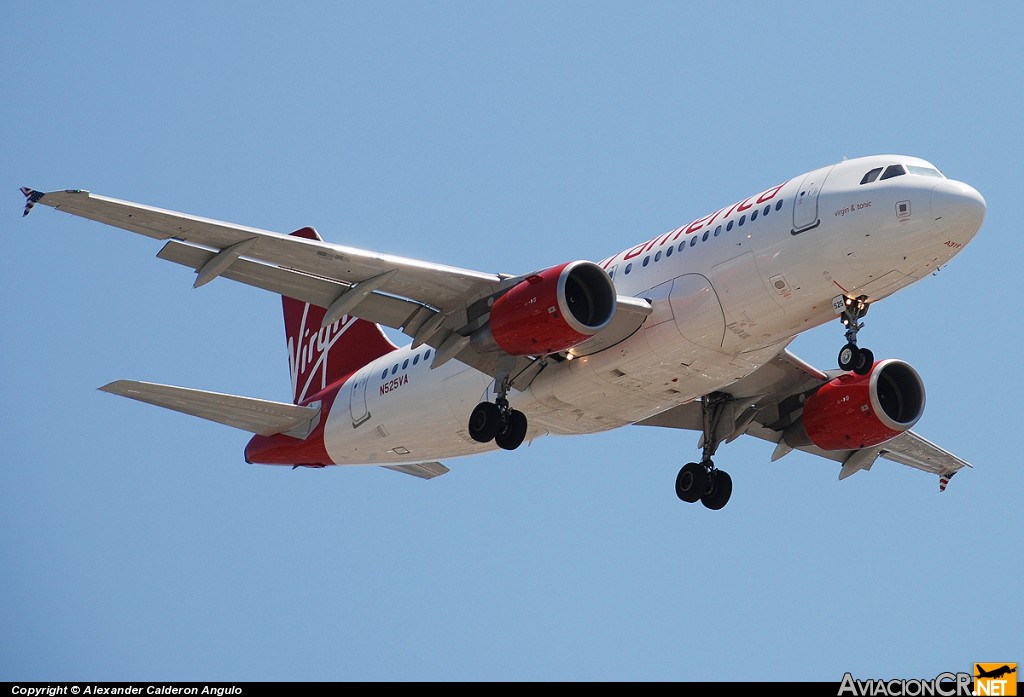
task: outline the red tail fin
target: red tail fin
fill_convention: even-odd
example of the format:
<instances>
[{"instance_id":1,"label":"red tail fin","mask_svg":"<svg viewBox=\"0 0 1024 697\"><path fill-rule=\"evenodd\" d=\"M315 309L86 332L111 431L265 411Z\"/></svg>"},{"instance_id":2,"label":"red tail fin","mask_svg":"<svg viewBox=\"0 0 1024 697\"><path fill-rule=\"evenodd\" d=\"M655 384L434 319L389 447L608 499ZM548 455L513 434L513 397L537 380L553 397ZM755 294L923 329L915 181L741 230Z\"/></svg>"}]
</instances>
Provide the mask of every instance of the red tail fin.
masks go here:
<instances>
[{"instance_id":1,"label":"red tail fin","mask_svg":"<svg viewBox=\"0 0 1024 697\"><path fill-rule=\"evenodd\" d=\"M294 404L303 404L327 386L344 379L376 358L397 348L376 324L350 316L344 316L327 327L320 327L327 310L289 297L282 296ZM290 233L294 236L318 240L322 239L313 228L308 227Z\"/></svg>"}]
</instances>

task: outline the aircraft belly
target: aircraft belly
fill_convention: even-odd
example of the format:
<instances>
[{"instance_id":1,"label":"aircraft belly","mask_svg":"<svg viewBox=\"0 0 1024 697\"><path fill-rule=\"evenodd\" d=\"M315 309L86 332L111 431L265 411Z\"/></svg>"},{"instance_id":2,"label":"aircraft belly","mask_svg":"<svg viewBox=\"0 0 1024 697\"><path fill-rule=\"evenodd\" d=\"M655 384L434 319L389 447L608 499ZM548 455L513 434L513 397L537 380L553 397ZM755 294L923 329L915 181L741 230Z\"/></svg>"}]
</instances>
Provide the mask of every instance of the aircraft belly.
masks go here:
<instances>
[{"instance_id":1,"label":"aircraft belly","mask_svg":"<svg viewBox=\"0 0 1024 697\"><path fill-rule=\"evenodd\" d=\"M775 355L756 356L756 362L737 354L729 354L700 347L684 339L673 321L662 321L616 346L596 354L553 365L539 375L530 388L529 394L538 404L547 408L552 416L544 422L552 433L585 433L605 430L638 421L727 385L748 374Z\"/></svg>"},{"instance_id":2,"label":"aircraft belly","mask_svg":"<svg viewBox=\"0 0 1024 697\"><path fill-rule=\"evenodd\" d=\"M478 397L490 378L454 360L434 370L425 365L392 375L390 368L398 358L386 356L373 364L366 385L365 414L353 414L350 403L357 403L362 413L362 401L350 399L351 384L344 387L329 414L325 431L325 447L336 464L380 464L417 463L483 452L491 448L469 438L466 431L470 409L457 415L455 407L449 408L450 388L468 394L475 391Z\"/></svg>"}]
</instances>

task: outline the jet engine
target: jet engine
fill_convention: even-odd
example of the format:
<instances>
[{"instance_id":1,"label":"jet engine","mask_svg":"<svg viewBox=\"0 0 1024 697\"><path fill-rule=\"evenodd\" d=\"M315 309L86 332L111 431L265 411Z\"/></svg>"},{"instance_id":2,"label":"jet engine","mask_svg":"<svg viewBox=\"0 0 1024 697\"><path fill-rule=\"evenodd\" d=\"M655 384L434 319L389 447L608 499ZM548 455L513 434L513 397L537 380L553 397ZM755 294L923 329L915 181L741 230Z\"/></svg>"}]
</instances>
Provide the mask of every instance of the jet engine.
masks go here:
<instances>
[{"instance_id":1,"label":"jet engine","mask_svg":"<svg viewBox=\"0 0 1024 697\"><path fill-rule=\"evenodd\" d=\"M607 273L598 265L588 261L573 261L549 268L528 276L493 302L488 323L471 336L472 345L481 352L499 348L509 354L517 356L550 354L572 348L597 333L609 324L616 310L616 293L614 285Z\"/></svg>"},{"instance_id":2,"label":"jet engine","mask_svg":"<svg viewBox=\"0 0 1024 697\"><path fill-rule=\"evenodd\" d=\"M895 359L876 361L868 374L845 373L823 385L805 401L802 418L784 433L784 442L793 447L813 445L828 451L860 449L884 443L912 427L923 414L925 403L925 389L919 374L908 363Z\"/></svg>"}]
</instances>

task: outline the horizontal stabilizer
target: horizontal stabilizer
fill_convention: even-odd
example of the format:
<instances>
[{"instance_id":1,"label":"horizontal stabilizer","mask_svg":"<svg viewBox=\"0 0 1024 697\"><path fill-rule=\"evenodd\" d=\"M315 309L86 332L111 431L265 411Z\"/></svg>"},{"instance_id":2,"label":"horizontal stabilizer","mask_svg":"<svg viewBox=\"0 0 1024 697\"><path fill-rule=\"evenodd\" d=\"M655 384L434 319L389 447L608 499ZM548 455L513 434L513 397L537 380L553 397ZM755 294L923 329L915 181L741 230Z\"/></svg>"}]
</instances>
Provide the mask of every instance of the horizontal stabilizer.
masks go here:
<instances>
[{"instance_id":1,"label":"horizontal stabilizer","mask_svg":"<svg viewBox=\"0 0 1024 697\"><path fill-rule=\"evenodd\" d=\"M266 436L282 433L299 438L305 438L312 430L318 421L320 410L316 408L181 387L129 380L119 380L99 388L100 390L234 427L248 432Z\"/></svg>"},{"instance_id":2,"label":"horizontal stabilizer","mask_svg":"<svg viewBox=\"0 0 1024 697\"><path fill-rule=\"evenodd\" d=\"M438 462L427 462L417 464L384 466L385 468L425 479L431 479L440 476L449 472L449 468Z\"/></svg>"}]
</instances>

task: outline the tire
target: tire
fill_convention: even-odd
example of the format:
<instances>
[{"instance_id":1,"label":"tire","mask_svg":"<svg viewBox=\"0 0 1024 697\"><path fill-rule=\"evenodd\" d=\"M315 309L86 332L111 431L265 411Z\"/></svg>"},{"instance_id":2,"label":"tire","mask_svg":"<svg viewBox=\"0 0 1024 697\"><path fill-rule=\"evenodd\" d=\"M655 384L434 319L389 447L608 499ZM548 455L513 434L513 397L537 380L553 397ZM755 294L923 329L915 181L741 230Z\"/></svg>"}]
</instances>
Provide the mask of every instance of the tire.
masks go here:
<instances>
[{"instance_id":1,"label":"tire","mask_svg":"<svg viewBox=\"0 0 1024 697\"><path fill-rule=\"evenodd\" d=\"M676 478L676 493L679 499L688 503L693 503L699 500L707 491L709 482L707 471L704 466L698 463L688 463L681 468Z\"/></svg>"},{"instance_id":2,"label":"tire","mask_svg":"<svg viewBox=\"0 0 1024 697\"><path fill-rule=\"evenodd\" d=\"M486 443L494 440L500 427L500 410L496 404L489 402L482 402L475 407L471 414L468 425L469 434L477 442Z\"/></svg>"},{"instance_id":3,"label":"tire","mask_svg":"<svg viewBox=\"0 0 1024 697\"><path fill-rule=\"evenodd\" d=\"M499 428L495 436L495 442L501 448L507 450L515 450L521 445L525 438L527 430L528 424L526 416L522 412L515 410L509 412L505 425Z\"/></svg>"},{"instance_id":4,"label":"tire","mask_svg":"<svg viewBox=\"0 0 1024 697\"><path fill-rule=\"evenodd\" d=\"M704 506L712 510L719 510L727 504L731 496L732 490L732 481L729 474L721 470L715 470L710 477L710 490L700 499Z\"/></svg>"},{"instance_id":5,"label":"tire","mask_svg":"<svg viewBox=\"0 0 1024 697\"><path fill-rule=\"evenodd\" d=\"M857 346L851 343L847 343L840 351L838 357L838 362L839 368L845 371L851 371L858 360L859 350Z\"/></svg>"},{"instance_id":6,"label":"tire","mask_svg":"<svg viewBox=\"0 0 1024 697\"><path fill-rule=\"evenodd\" d=\"M860 348L857 353L855 364L853 368L855 373L859 375L866 375L870 373L874 363L874 359L873 352L865 348Z\"/></svg>"}]
</instances>

